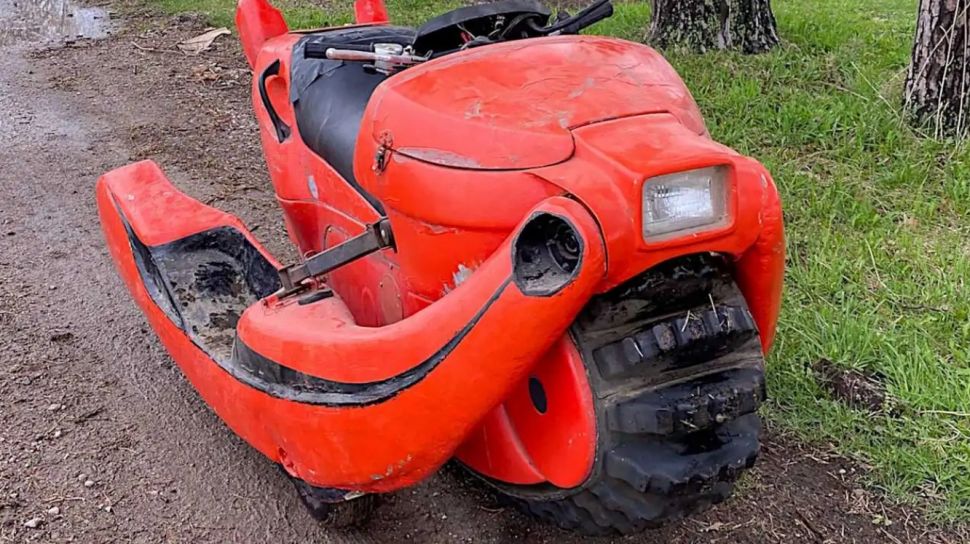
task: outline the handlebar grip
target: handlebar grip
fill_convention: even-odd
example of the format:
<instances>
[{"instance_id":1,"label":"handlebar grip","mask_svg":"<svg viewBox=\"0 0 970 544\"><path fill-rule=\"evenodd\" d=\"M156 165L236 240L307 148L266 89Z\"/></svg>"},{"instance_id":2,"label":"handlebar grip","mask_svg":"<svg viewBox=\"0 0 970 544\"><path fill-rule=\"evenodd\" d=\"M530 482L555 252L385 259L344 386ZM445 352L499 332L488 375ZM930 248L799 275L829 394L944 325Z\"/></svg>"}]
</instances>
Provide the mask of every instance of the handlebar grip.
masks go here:
<instances>
[{"instance_id":1,"label":"handlebar grip","mask_svg":"<svg viewBox=\"0 0 970 544\"><path fill-rule=\"evenodd\" d=\"M373 48L369 45L357 45L338 43L315 42L306 44L304 51L304 58L309 59L327 59L326 52L330 49L334 49L349 50L365 52L373 52Z\"/></svg>"}]
</instances>

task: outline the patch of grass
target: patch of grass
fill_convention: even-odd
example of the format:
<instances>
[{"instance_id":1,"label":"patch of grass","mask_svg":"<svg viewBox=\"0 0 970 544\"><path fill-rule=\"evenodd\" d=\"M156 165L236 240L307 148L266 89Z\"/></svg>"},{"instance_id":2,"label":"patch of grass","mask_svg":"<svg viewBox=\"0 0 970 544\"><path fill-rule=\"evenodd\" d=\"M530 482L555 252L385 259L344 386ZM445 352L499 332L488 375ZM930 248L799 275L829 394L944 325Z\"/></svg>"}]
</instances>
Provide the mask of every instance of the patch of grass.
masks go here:
<instances>
[{"instance_id":1,"label":"patch of grass","mask_svg":"<svg viewBox=\"0 0 970 544\"><path fill-rule=\"evenodd\" d=\"M814 441L828 442L874 468L872 482L900 500L932 504L932 511L942 520L970 520L970 223L970 147L924 138L906 124L898 104L914 32L916 2L912 0L777 0L773 3L784 44L769 54L754 56L720 53L697 56L674 54L669 57L694 93L716 139L766 163L784 194L789 254L785 304L769 369L772 401L767 412L776 423ZM820 358L882 378L894 408L879 414L862 413L830 397L819 384L810 366ZM615 17L598 25L593 31L635 40L642 39L649 17L648 2L618 4ZM302 0L279 2L294 28L349 22L349 1L337 9L322 10ZM394 21L413 25L460 3L455 1L388 0ZM155 0L168 11L202 11L217 24L230 25L233 2L226 0Z\"/></svg>"}]
</instances>

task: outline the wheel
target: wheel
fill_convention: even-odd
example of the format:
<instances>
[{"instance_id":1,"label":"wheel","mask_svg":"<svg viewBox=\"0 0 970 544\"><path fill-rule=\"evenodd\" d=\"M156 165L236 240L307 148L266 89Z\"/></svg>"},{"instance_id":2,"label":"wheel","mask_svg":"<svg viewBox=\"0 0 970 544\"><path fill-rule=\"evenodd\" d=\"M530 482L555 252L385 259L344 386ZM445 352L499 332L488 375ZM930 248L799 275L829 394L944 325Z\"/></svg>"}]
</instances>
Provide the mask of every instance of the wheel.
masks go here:
<instances>
[{"instance_id":1,"label":"wheel","mask_svg":"<svg viewBox=\"0 0 970 544\"><path fill-rule=\"evenodd\" d=\"M365 524L369 521L379 504L379 499L377 495L368 494L347 500L343 500L343 493L328 489L318 488L296 478L290 477L295 487L299 497L314 519L326 527L339 528L357 527Z\"/></svg>"},{"instance_id":2,"label":"wheel","mask_svg":"<svg viewBox=\"0 0 970 544\"><path fill-rule=\"evenodd\" d=\"M758 332L744 299L733 280L728 262L719 256L707 254L678 259L652 269L589 303L571 329L571 336L582 354L594 400L598 430L594 467L586 481L575 489L561 489L548 485L522 486L487 480L523 511L567 529L594 535L636 532L690 515L728 498L741 471L752 466L758 456L761 421L756 411L765 398L764 365Z\"/></svg>"}]
</instances>

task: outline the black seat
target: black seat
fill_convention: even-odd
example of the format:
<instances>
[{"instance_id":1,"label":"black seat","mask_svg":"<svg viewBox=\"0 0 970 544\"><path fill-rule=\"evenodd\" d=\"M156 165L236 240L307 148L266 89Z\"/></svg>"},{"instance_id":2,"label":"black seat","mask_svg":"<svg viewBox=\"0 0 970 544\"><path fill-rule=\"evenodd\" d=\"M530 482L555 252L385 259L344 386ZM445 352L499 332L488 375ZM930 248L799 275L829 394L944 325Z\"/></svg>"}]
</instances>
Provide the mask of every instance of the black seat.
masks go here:
<instances>
[{"instance_id":1,"label":"black seat","mask_svg":"<svg viewBox=\"0 0 970 544\"><path fill-rule=\"evenodd\" d=\"M335 46L367 46L377 43L393 43L408 45L414 40L415 31L409 28L386 26L372 26L331 30L307 35L294 47L291 65L291 85L290 98L294 106L296 124L307 146L330 164L382 214L384 210L379 201L360 187L353 173L354 150L364 110L375 88L389 76L366 70L364 63L304 58L305 46L310 43L324 43Z\"/></svg>"}]
</instances>

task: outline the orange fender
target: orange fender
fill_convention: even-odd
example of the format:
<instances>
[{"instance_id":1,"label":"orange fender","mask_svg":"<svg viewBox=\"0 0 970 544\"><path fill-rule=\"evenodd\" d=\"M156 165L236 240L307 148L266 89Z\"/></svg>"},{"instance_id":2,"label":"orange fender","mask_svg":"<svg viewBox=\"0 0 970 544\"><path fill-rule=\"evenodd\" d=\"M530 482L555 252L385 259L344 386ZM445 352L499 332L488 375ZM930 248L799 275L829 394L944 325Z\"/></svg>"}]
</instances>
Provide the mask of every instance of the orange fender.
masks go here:
<instances>
[{"instance_id":1,"label":"orange fender","mask_svg":"<svg viewBox=\"0 0 970 544\"><path fill-rule=\"evenodd\" d=\"M244 53L251 68L255 66L255 62L262 45L270 39L288 32L288 27L280 11L273 6L266 0L239 0L235 16L235 20Z\"/></svg>"},{"instance_id":2,"label":"orange fender","mask_svg":"<svg viewBox=\"0 0 970 544\"><path fill-rule=\"evenodd\" d=\"M388 13L385 4L383 0L355 0L355 19L357 24L386 24L389 20Z\"/></svg>"}]
</instances>

